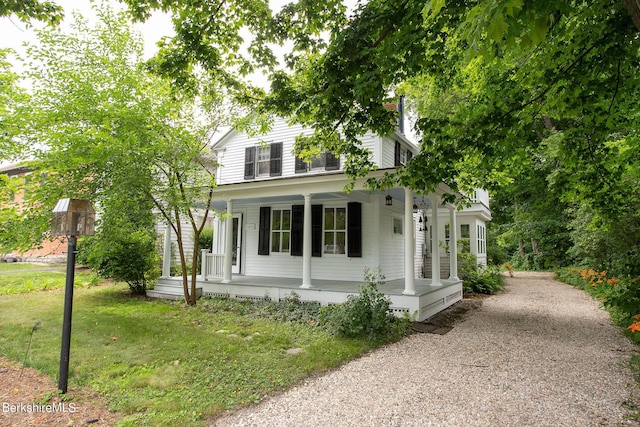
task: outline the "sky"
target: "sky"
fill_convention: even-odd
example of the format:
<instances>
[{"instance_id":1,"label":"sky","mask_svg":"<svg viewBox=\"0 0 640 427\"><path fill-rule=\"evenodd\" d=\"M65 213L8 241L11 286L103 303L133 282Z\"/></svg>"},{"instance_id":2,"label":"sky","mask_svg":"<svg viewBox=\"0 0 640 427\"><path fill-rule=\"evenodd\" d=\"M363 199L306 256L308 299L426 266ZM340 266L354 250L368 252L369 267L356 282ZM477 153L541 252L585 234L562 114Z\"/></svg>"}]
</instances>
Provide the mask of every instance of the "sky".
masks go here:
<instances>
[{"instance_id":1,"label":"sky","mask_svg":"<svg viewBox=\"0 0 640 427\"><path fill-rule=\"evenodd\" d=\"M34 42L36 39L34 31L14 16L13 17L0 17L0 48L11 48L18 52L24 52L23 42ZM173 34L171 21L168 16L160 13L155 13L146 23L135 24L135 29L139 31L143 34L145 45L145 57L150 58L157 50L156 43L164 36L170 36ZM65 12L65 18L61 25L62 28L68 28L69 23L73 21L72 13L73 9L78 11L91 22L95 22L95 15L92 10L90 0L54 0L58 5L62 6ZM106 0L106 3L110 4L115 8L121 8L126 7L117 1L113 0ZM43 24L33 21L33 27L38 28L42 28Z\"/></svg>"}]
</instances>

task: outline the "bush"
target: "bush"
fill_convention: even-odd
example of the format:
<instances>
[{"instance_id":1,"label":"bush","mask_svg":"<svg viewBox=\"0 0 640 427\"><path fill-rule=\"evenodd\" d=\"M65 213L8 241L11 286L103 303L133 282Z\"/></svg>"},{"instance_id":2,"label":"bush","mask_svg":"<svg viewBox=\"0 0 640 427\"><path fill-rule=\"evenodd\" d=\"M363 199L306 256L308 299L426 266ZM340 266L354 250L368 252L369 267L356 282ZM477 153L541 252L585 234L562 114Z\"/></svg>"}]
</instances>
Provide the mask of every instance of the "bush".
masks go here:
<instances>
[{"instance_id":1,"label":"bush","mask_svg":"<svg viewBox=\"0 0 640 427\"><path fill-rule=\"evenodd\" d=\"M504 278L500 272L498 267L493 265L486 267L478 267L475 255L466 253L458 253L458 274L460 279L463 280L463 289L465 293L471 293L494 294L503 288Z\"/></svg>"},{"instance_id":2,"label":"bush","mask_svg":"<svg viewBox=\"0 0 640 427\"><path fill-rule=\"evenodd\" d=\"M126 282L133 294L144 294L148 285L159 277L158 262L159 257L155 245L155 237L145 230L137 230L129 233L120 233L112 236L108 239L86 241L82 253L82 259L86 261L87 265L97 272L100 276Z\"/></svg>"},{"instance_id":3,"label":"bush","mask_svg":"<svg viewBox=\"0 0 640 427\"><path fill-rule=\"evenodd\" d=\"M605 309L610 312L613 322L619 326L626 327L637 322L640 312L640 277L616 277L605 271L597 271L593 269L569 267L560 269L556 273L556 278L565 283L581 288L601 302ZM635 332L634 339L640 340L640 332Z\"/></svg>"},{"instance_id":4,"label":"bush","mask_svg":"<svg viewBox=\"0 0 640 427\"><path fill-rule=\"evenodd\" d=\"M360 293L356 295L350 295L345 303L323 309L323 318L335 334L348 338L363 337L373 340L377 340L392 336L397 337L405 335L409 324L408 319L398 319L390 313L391 300L378 290L378 286L384 284L384 278L381 274L379 268L372 270L366 268L365 273L365 279L367 283L360 286Z\"/></svg>"},{"instance_id":5,"label":"bush","mask_svg":"<svg viewBox=\"0 0 640 427\"><path fill-rule=\"evenodd\" d=\"M202 249L206 249L210 252L213 245L213 235L214 231L213 227L204 227L201 232L198 239L200 251L199 250L197 264L198 271L200 271L202 263Z\"/></svg>"}]
</instances>

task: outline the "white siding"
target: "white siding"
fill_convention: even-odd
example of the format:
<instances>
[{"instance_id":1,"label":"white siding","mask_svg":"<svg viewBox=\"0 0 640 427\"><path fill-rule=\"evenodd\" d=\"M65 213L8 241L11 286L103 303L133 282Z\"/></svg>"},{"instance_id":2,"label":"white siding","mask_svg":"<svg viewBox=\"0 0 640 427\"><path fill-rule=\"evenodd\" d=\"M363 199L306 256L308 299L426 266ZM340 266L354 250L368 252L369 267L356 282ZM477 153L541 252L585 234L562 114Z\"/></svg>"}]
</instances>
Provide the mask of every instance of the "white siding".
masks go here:
<instances>
[{"instance_id":1,"label":"white siding","mask_svg":"<svg viewBox=\"0 0 640 427\"><path fill-rule=\"evenodd\" d=\"M234 208L234 212L244 211L244 239L242 249L243 274L253 276L302 278L302 256L292 256L288 253L271 253L267 255L258 255L259 205L239 205ZM322 280L338 280L342 279L352 281L363 280L364 267L375 268L374 261L376 259L375 252L380 245L380 241L383 237L374 232L370 232L374 225L374 214L371 204L363 204L362 213L362 257L352 258L342 255L324 254L320 257L312 257L311 264L312 278ZM313 204L321 204L325 207L347 207L347 199L343 201L314 201ZM269 206L273 209L284 208L290 208L292 204L265 204L261 206ZM387 276L387 278L399 278L394 266L393 277ZM398 239L400 249L403 240ZM397 270L402 271L402 263ZM400 252L400 260L402 260L402 252ZM386 270L382 273L387 275Z\"/></svg>"}]
</instances>

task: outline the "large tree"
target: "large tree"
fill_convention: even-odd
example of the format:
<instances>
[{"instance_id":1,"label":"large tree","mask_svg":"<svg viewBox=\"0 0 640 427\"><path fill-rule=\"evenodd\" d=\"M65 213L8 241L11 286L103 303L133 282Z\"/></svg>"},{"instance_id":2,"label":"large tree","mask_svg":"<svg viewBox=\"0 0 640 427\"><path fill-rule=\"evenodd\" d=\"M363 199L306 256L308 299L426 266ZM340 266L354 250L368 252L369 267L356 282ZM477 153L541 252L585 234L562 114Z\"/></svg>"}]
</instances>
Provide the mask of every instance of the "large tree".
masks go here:
<instances>
[{"instance_id":1,"label":"large tree","mask_svg":"<svg viewBox=\"0 0 640 427\"><path fill-rule=\"evenodd\" d=\"M187 271L187 260L183 240L190 233L182 228L185 221L196 236L193 259L198 259L198 236L208 217L215 181L208 147L209 139L233 112L233 108L223 102L220 87L215 81L204 79L200 83L203 90L185 95L173 88L168 80L148 72L143 65L141 36L132 33L130 22L124 14L102 7L95 9L100 22L92 28L78 15L68 34L54 28L38 31L38 43L29 47L26 75L32 80L32 99L17 113L29 119L20 136L30 143L31 166L39 176L37 188L30 192L30 220L41 219L32 229L36 241L48 227L48 216L55 200L63 195L91 199L105 207L126 205L113 202L116 197L142 197L149 201L172 227L177 237L182 270L185 300L191 304L195 303L195 261L191 271Z\"/></svg>"},{"instance_id":2,"label":"large tree","mask_svg":"<svg viewBox=\"0 0 640 427\"><path fill-rule=\"evenodd\" d=\"M0 16L10 17L14 15L27 24L32 20L36 20L54 25L59 23L64 16L63 8L52 1L24 0L5 0L0 5Z\"/></svg>"}]
</instances>

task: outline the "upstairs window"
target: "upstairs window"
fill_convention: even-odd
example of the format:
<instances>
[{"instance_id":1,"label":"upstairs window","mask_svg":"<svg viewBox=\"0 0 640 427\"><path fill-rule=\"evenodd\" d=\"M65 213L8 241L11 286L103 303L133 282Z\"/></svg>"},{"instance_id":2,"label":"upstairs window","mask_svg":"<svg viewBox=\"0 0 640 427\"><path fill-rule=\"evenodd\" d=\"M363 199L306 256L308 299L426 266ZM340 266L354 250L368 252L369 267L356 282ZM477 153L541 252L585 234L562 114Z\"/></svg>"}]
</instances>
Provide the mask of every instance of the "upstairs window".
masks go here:
<instances>
[{"instance_id":1,"label":"upstairs window","mask_svg":"<svg viewBox=\"0 0 640 427\"><path fill-rule=\"evenodd\" d=\"M303 173L307 172L311 170L324 170L328 171L333 170L337 170L340 168L339 157L336 157L333 153L329 152L325 152L317 156L312 159L311 163L308 163L303 160L296 157L295 162L295 173Z\"/></svg>"},{"instance_id":2,"label":"upstairs window","mask_svg":"<svg viewBox=\"0 0 640 427\"><path fill-rule=\"evenodd\" d=\"M282 172L282 143L273 143L266 146L261 145L259 146L247 147L245 150L245 164L244 179L252 179L256 177L273 176L281 176Z\"/></svg>"},{"instance_id":3,"label":"upstairs window","mask_svg":"<svg viewBox=\"0 0 640 427\"><path fill-rule=\"evenodd\" d=\"M412 159L413 153L408 149L402 146L397 140L395 143L394 156L394 166L397 167L404 165Z\"/></svg>"}]
</instances>

